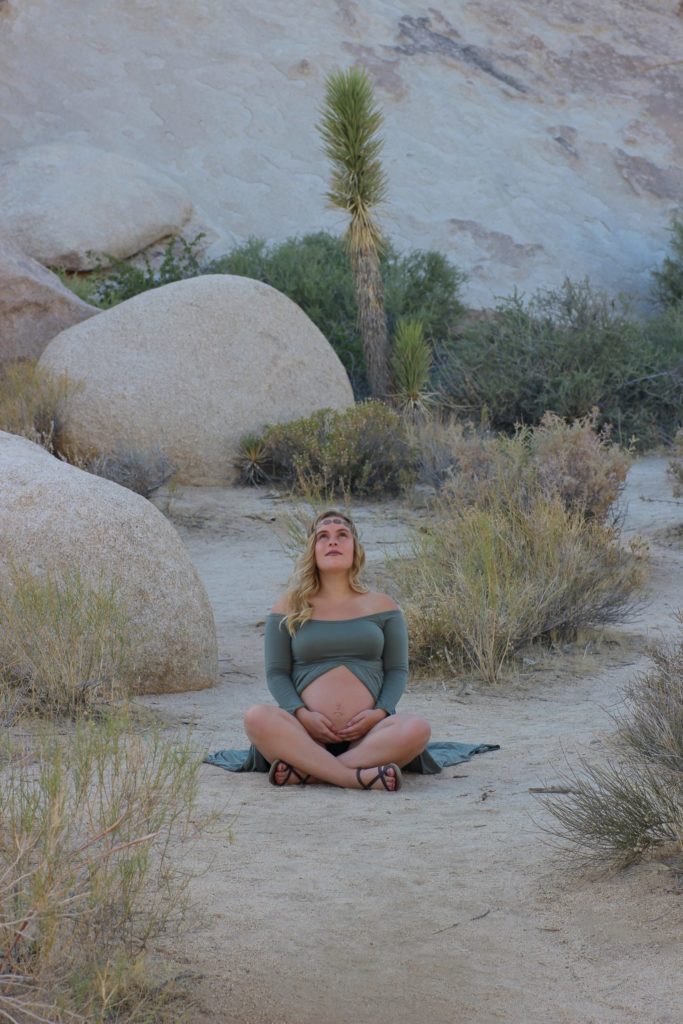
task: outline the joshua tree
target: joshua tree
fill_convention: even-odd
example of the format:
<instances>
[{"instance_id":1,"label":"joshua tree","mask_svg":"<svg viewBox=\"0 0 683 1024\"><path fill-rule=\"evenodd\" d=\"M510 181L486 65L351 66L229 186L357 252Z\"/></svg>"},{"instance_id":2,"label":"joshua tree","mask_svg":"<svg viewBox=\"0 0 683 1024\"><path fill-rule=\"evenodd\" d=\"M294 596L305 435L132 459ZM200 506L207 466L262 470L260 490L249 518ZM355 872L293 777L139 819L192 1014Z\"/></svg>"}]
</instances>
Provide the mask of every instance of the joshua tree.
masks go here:
<instances>
[{"instance_id":1,"label":"joshua tree","mask_svg":"<svg viewBox=\"0 0 683 1024\"><path fill-rule=\"evenodd\" d=\"M386 179L378 157L384 142L378 133L383 121L381 112L375 107L372 87L366 73L362 69L352 68L347 71L333 71L326 80L326 96L318 129L323 139L325 152L332 165L331 187L326 195L331 205L349 213L350 221L346 236L358 300L358 316L370 389L374 396L385 396L389 388L389 343L379 258L383 241L374 210L386 197Z\"/></svg>"}]
</instances>

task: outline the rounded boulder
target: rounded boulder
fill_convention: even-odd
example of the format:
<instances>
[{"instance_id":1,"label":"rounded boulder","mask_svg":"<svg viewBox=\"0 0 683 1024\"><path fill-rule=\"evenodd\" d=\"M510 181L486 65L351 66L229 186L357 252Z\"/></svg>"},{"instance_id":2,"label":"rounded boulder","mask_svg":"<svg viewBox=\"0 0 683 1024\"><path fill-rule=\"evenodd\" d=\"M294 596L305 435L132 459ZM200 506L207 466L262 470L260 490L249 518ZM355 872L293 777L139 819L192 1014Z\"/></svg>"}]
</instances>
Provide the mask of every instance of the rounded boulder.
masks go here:
<instances>
[{"instance_id":1,"label":"rounded boulder","mask_svg":"<svg viewBox=\"0 0 683 1024\"><path fill-rule=\"evenodd\" d=\"M112 585L129 621L133 644L134 667L129 682L137 693L159 693L201 689L215 684L218 676L217 639L212 611L206 591L175 529L150 502L125 488L64 463L24 438L0 431L0 587L10 565L37 574L76 570L88 583Z\"/></svg>"},{"instance_id":2,"label":"rounded boulder","mask_svg":"<svg viewBox=\"0 0 683 1024\"><path fill-rule=\"evenodd\" d=\"M352 388L340 360L321 332L295 303L270 286L248 278L226 275L206 275L173 283L137 296L90 320L69 328L52 340L41 357L40 364L83 383L82 389L67 400L63 420L63 441L79 453L160 450L177 468L176 481L198 485L224 485L235 481L234 461L241 438L270 424L285 422L324 408L341 410L353 404Z\"/></svg>"},{"instance_id":3,"label":"rounded boulder","mask_svg":"<svg viewBox=\"0 0 683 1024\"><path fill-rule=\"evenodd\" d=\"M37 359L51 339L63 330L100 312L100 310L82 301L60 282L58 277L5 239L0 238L0 364L17 359Z\"/></svg>"},{"instance_id":4,"label":"rounded boulder","mask_svg":"<svg viewBox=\"0 0 683 1024\"><path fill-rule=\"evenodd\" d=\"M9 238L25 252L44 265L72 270L91 270L104 254L125 258L138 252L162 238L177 233L191 215L193 207L181 188L165 174L138 160L91 146L66 142L54 142L9 152L0 162L0 233Z\"/></svg>"}]
</instances>

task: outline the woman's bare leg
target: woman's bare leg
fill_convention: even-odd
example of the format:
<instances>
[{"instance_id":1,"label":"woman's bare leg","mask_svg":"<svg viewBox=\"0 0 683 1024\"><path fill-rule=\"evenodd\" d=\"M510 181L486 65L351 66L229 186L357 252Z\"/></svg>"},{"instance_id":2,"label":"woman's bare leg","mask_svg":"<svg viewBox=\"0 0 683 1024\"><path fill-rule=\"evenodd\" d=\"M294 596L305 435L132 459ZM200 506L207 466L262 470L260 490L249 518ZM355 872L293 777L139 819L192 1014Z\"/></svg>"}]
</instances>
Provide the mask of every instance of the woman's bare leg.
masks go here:
<instances>
[{"instance_id":1,"label":"woman's bare leg","mask_svg":"<svg viewBox=\"0 0 683 1024\"><path fill-rule=\"evenodd\" d=\"M343 764L351 768L366 767L393 762L402 767L423 751L429 740L431 733L429 723L424 719L410 715L396 714L386 718L375 726L355 744L337 758Z\"/></svg>"},{"instance_id":2,"label":"woman's bare leg","mask_svg":"<svg viewBox=\"0 0 683 1024\"><path fill-rule=\"evenodd\" d=\"M331 754L311 737L295 717L279 708L266 705L257 705L247 711L245 717L245 729L250 740L268 761L282 760L296 768L302 774L345 788L362 788L361 782L367 783L373 776L372 772L376 765L388 763L347 765ZM356 777L355 767L367 767L369 772L362 774L360 782ZM386 780L388 787L393 788L393 770L389 769ZM376 788L383 788L379 781Z\"/></svg>"}]
</instances>

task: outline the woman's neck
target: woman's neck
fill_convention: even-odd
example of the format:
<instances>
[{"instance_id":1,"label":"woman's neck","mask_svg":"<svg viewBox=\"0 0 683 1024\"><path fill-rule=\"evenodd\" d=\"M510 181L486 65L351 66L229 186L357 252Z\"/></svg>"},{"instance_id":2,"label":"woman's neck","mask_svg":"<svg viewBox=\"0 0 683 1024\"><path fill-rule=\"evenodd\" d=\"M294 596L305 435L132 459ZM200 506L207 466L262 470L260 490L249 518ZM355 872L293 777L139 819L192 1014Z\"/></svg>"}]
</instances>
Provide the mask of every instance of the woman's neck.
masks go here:
<instances>
[{"instance_id":1,"label":"woman's neck","mask_svg":"<svg viewBox=\"0 0 683 1024\"><path fill-rule=\"evenodd\" d=\"M320 575L320 585L316 596L326 602L335 603L345 602L355 595L355 591L350 587L347 575L340 576L330 574Z\"/></svg>"}]
</instances>

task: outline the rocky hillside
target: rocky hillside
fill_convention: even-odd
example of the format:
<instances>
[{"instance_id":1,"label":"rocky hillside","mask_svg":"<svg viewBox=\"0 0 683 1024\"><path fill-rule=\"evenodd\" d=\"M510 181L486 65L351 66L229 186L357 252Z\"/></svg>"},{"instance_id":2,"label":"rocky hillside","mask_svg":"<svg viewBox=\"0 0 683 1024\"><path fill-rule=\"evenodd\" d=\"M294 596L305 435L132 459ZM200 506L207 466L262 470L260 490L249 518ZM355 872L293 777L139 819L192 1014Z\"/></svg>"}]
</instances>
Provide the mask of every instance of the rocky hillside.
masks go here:
<instances>
[{"instance_id":1,"label":"rocky hillside","mask_svg":"<svg viewBox=\"0 0 683 1024\"><path fill-rule=\"evenodd\" d=\"M181 4L150 0L0 0L0 143L5 161L26 146L58 142L95 146L126 158L134 157L179 184L196 209L188 229L208 228L212 255L253 234L273 239L320 228L342 230L343 219L324 208L326 167L314 128L327 71L356 62L368 68L386 117L386 161L392 196L384 217L385 228L399 246L435 247L445 251L470 274L467 299L481 305L516 286L524 290L587 274L605 288L647 294L651 270L666 249L668 223L683 194L681 111L683 104L683 8L676 0L444 0L437 6L368 0L231 1L187 0Z\"/></svg>"}]
</instances>

